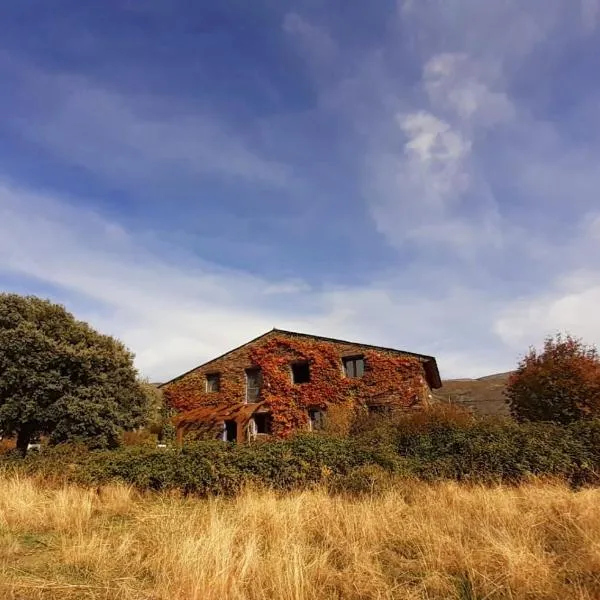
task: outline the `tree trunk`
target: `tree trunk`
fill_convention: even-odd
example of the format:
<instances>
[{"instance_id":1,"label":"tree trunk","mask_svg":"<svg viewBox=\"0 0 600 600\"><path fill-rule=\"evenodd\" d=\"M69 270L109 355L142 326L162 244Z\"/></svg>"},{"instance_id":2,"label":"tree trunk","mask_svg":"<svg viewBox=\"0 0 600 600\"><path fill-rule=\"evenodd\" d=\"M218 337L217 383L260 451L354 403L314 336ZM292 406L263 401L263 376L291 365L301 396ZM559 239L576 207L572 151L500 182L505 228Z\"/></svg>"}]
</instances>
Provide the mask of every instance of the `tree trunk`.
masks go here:
<instances>
[{"instance_id":1,"label":"tree trunk","mask_svg":"<svg viewBox=\"0 0 600 600\"><path fill-rule=\"evenodd\" d=\"M24 426L19 430L17 438L16 447L24 458L26 456L28 447L32 436L33 430L30 426Z\"/></svg>"}]
</instances>

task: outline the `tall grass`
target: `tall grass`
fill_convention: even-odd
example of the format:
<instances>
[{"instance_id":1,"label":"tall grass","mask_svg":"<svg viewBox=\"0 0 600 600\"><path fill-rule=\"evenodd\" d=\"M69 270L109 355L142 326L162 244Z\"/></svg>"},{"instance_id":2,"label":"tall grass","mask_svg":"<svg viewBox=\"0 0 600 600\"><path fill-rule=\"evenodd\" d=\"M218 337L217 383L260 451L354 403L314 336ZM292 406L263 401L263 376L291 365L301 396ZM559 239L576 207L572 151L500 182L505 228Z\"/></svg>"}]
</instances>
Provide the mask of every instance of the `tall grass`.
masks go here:
<instances>
[{"instance_id":1,"label":"tall grass","mask_svg":"<svg viewBox=\"0 0 600 600\"><path fill-rule=\"evenodd\" d=\"M232 499L186 499L173 494L140 494L127 487L115 485L89 489L0 473L0 599L175 599L179 600L268 599L464 599L591 599L600 597L600 493L598 489L571 490L560 484L535 482L517 487L469 486L446 482L437 484L405 482L378 495L356 498L333 496L317 490L282 494L251 489Z\"/></svg>"}]
</instances>

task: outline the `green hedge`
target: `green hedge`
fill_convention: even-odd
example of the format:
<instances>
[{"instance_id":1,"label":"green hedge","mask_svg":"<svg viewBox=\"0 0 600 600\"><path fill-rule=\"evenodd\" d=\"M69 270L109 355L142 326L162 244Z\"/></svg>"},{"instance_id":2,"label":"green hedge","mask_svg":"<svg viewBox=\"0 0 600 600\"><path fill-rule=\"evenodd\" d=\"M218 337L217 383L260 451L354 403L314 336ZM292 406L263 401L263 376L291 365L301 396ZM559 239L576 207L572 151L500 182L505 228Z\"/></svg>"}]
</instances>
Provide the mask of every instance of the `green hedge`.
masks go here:
<instances>
[{"instance_id":1,"label":"green hedge","mask_svg":"<svg viewBox=\"0 0 600 600\"><path fill-rule=\"evenodd\" d=\"M281 489L291 489L329 481L338 480L364 465L375 465L385 472L395 471L400 460L396 453L391 455L378 448L369 449L360 446L355 440L306 435L286 441L277 441L252 445L235 445L218 442L199 442L187 445L183 448L156 449L145 447L125 447L118 450L88 452L81 448L62 446L46 449L40 453L30 453L26 459L4 459L14 467L32 474L42 474L53 477L60 477L86 484L122 481L143 489L161 490L178 489L186 493L205 494L233 494L246 484L255 483Z\"/></svg>"},{"instance_id":2,"label":"green hedge","mask_svg":"<svg viewBox=\"0 0 600 600\"><path fill-rule=\"evenodd\" d=\"M494 481L516 483L532 475L561 477L573 485L599 484L600 462L600 421L581 422L566 427L548 423L518 424L510 421L472 420L465 422L434 420L415 426L405 423L382 422L370 429L366 428L350 439L315 435L303 435L290 440L247 445L234 445L217 442L199 442L180 449L156 449L145 447L128 447L110 451L89 451L67 446L50 448L22 459L6 458L1 461L30 473L41 473L87 484L122 481L141 489L163 490L176 489L195 494L234 494L249 482L284 490L324 483L337 491L369 491L383 486L392 478L409 476L427 480L450 479L483 482Z\"/></svg>"},{"instance_id":3,"label":"green hedge","mask_svg":"<svg viewBox=\"0 0 600 600\"><path fill-rule=\"evenodd\" d=\"M396 439L398 454L411 459L413 473L423 479L433 479L438 478L464 480L516 482L530 476L554 476L563 478L576 485L597 482L600 465L600 422L583 422L567 427L563 427L550 423L519 424L512 422L479 421L468 427L461 427L450 424L439 424L428 431L415 434L399 433Z\"/></svg>"}]
</instances>

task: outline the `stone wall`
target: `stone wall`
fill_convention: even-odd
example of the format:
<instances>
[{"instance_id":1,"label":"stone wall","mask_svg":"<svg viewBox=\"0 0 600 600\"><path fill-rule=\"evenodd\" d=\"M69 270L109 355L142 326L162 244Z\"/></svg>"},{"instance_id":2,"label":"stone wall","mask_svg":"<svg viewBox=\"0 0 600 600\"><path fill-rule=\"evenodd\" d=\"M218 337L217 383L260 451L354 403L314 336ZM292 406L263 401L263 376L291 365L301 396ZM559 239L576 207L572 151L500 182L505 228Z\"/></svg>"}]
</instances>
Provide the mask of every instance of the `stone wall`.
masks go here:
<instances>
[{"instance_id":1,"label":"stone wall","mask_svg":"<svg viewBox=\"0 0 600 600\"><path fill-rule=\"evenodd\" d=\"M274 331L182 376L163 387L168 404L179 412L201 407L232 405L246 401L246 369L260 367L263 379L259 397L250 401L265 402L272 416L272 433L283 438L295 429L308 427L308 409L317 408L325 411L333 406L351 411L365 410L374 405L400 409L414 408L428 401L430 394L422 359L412 356L353 343L330 341ZM343 358L360 355L365 359L363 377L352 378L345 375ZM308 362L310 380L306 383L293 383L291 365L298 362ZM219 374L220 386L218 391L207 391L207 376Z\"/></svg>"}]
</instances>

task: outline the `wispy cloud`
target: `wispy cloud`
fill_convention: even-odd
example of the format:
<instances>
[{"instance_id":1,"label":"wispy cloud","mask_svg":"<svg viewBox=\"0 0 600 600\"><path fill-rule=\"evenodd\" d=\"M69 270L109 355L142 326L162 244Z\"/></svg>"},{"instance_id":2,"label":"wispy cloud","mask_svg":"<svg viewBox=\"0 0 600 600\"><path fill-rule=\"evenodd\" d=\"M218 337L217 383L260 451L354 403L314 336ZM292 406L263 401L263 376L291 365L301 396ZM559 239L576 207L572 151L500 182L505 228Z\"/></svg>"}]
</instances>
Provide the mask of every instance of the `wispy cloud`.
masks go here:
<instances>
[{"instance_id":1,"label":"wispy cloud","mask_svg":"<svg viewBox=\"0 0 600 600\"><path fill-rule=\"evenodd\" d=\"M228 124L215 110L199 107L193 111L187 106L170 99L144 94L125 94L79 75L45 72L20 61L4 57L4 64L19 82L25 102L31 104L33 99L45 98L43 105L37 101L27 109L19 108L12 120L12 128L21 136L43 147L69 164L82 166L94 174L107 177L109 181L137 189L152 186L153 182L183 180L187 183L208 175L237 178L248 183L260 183L279 188L286 185L290 177L289 169L275 158L265 157L257 147L256 132Z\"/></svg>"},{"instance_id":2,"label":"wispy cloud","mask_svg":"<svg viewBox=\"0 0 600 600\"><path fill-rule=\"evenodd\" d=\"M243 65L239 72L259 72L254 96L264 100L255 107L244 95L242 115L196 88L194 104L176 92L156 94L142 76L127 90L105 75L44 67L3 53L0 66L8 81L1 103L0 132L6 132L66 170L62 182L74 171L86 181L70 194L46 189L34 177L23 182L4 164L0 173L0 272L20 281L35 281L98 328L119 336L137 352L139 367L154 378L169 377L272 327L285 327L436 354L444 376L481 375L513 366L516 355L554 329L565 328L600 344L600 320L595 309L600 287L597 192L600 180L595 158L600 150L599 87L595 80L599 6L597 0L509 0L489 4L477 0L401 1L393 12L373 11L368 26L357 28L357 19L329 18L325 4L305 14L300 6L270 15L262 46L250 34L209 38L221 52L230 51L226 65ZM160 217L137 218L118 206L121 195L161 204ZM233 258L247 266L233 269L223 241L244 248ZM107 213L96 199L106 190L118 189ZM245 255L249 243L264 244L265 251L255 260ZM162 221L172 208L180 217L175 231ZM286 59L291 49L306 60L306 70ZM227 68L209 71L226 80ZM263 99L263 78L273 93ZM187 59L188 45L178 57ZM195 202L207 210L193 211Z\"/></svg>"},{"instance_id":3,"label":"wispy cloud","mask_svg":"<svg viewBox=\"0 0 600 600\"><path fill-rule=\"evenodd\" d=\"M93 211L73 207L73 200L28 190L5 182L0 183L0 273L18 275L51 287L49 295L101 330L118 336L137 353L137 365L145 375L158 380L171 377L275 326L439 354L442 371L447 375L482 374L497 366L504 366L501 348L479 353L478 361L464 362L468 351L454 340L467 314L472 322L487 322L489 305L477 308L479 298L470 291L456 288L432 298L424 294L422 289L408 289L398 278L380 277L365 286L314 289L301 280L275 281L250 276L180 254L168 255L149 232L131 231Z\"/></svg>"},{"instance_id":4,"label":"wispy cloud","mask_svg":"<svg viewBox=\"0 0 600 600\"><path fill-rule=\"evenodd\" d=\"M312 66L318 70L331 65L338 57L338 49L337 45L328 32L323 28L316 25L295 12L289 12L284 17L282 26L284 31L299 43L303 52L309 57Z\"/></svg>"},{"instance_id":5,"label":"wispy cloud","mask_svg":"<svg viewBox=\"0 0 600 600\"><path fill-rule=\"evenodd\" d=\"M359 59L352 75L324 83L321 92L328 108L335 106L365 139L363 185L365 202L379 231L401 255L410 253L415 271L443 265L469 298L488 304L487 310L466 302L481 317L486 339L479 342L494 347L498 341L515 352L528 341L541 339L546 331L565 328L588 334L595 341L600 341L600 321L591 306L596 296L597 266L591 266L589 257L600 249L587 235L585 249L580 235L596 205L600 176L590 161L600 149L600 130L590 121L584 139L575 140L567 122L535 106L533 99L521 90L523 77L538 77L546 47L571 49L596 28L597 3L535 2L527 5L511 1L491 6L468 0L449 3L443 10L437 2L399 3L398 22L406 43L386 39ZM389 57L391 50L410 52L421 59L421 78L407 87L395 67L398 62ZM574 122L593 116L585 100L566 109ZM439 322L440 332L454 329L448 322Z\"/></svg>"},{"instance_id":6,"label":"wispy cloud","mask_svg":"<svg viewBox=\"0 0 600 600\"><path fill-rule=\"evenodd\" d=\"M80 318L89 319L98 328L119 336L137 352L139 368L154 378L164 378L260 333L282 322L294 326L283 301L278 307L278 294L296 282L276 282L279 290L270 282L181 255L165 257L163 248L143 232L132 232L90 210L75 207L62 199L12 186L5 182L0 185L0 271L30 278L50 285ZM265 302L264 291L270 289L270 302Z\"/></svg>"}]
</instances>

